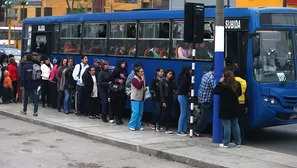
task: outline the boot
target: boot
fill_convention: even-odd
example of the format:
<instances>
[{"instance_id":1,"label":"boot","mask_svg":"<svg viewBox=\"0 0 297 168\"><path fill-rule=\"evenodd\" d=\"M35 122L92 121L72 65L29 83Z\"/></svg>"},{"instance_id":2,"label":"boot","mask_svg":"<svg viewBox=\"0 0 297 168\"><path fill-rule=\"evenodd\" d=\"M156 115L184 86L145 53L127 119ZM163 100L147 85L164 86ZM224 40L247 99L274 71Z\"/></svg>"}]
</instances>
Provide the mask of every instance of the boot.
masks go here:
<instances>
[{"instance_id":1,"label":"boot","mask_svg":"<svg viewBox=\"0 0 297 168\"><path fill-rule=\"evenodd\" d=\"M105 113L104 115L103 113L102 117L102 121L106 123L108 122L108 120Z\"/></svg>"}]
</instances>

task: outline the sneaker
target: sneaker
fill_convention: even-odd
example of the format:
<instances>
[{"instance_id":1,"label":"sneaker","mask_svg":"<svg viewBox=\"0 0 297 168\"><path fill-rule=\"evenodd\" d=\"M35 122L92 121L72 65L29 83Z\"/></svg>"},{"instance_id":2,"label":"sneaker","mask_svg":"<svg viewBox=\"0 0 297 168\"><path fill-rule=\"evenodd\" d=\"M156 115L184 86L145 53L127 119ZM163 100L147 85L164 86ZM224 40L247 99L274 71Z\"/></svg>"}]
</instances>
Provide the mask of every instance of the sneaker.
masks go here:
<instances>
[{"instance_id":1,"label":"sneaker","mask_svg":"<svg viewBox=\"0 0 297 168\"><path fill-rule=\"evenodd\" d=\"M69 114L69 111L66 111L63 113L68 114Z\"/></svg>"},{"instance_id":2,"label":"sneaker","mask_svg":"<svg viewBox=\"0 0 297 168\"><path fill-rule=\"evenodd\" d=\"M189 135L190 133L186 131L182 133L185 133L183 134Z\"/></svg>"},{"instance_id":3,"label":"sneaker","mask_svg":"<svg viewBox=\"0 0 297 168\"><path fill-rule=\"evenodd\" d=\"M143 131L144 131L144 128L142 127L138 130Z\"/></svg>"},{"instance_id":4,"label":"sneaker","mask_svg":"<svg viewBox=\"0 0 297 168\"><path fill-rule=\"evenodd\" d=\"M108 118L107 120L106 116L102 116L102 121L106 123L108 122Z\"/></svg>"},{"instance_id":5,"label":"sneaker","mask_svg":"<svg viewBox=\"0 0 297 168\"><path fill-rule=\"evenodd\" d=\"M131 131L135 131L137 129L133 128L129 128Z\"/></svg>"},{"instance_id":6,"label":"sneaker","mask_svg":"<svg viewBox=\"0 0 297 168\"><path fill-rule=\"evenodd\" d=\"M21 110L20 112L25 115L27 114L25 110Z\"/></svg>"},{"instance_id":7,"label":"sneaker","mask_svg":"<svg viewBox=\"0 0 297 168\"><path fill-rule=\"evenodd\" d=\"M183 132L179 132L178 131L177 136L184 136L184 137L188 135L186 134L183 133Z\"/></svg>"},{"instance_id":8,"label":"sneaker","mask_svg":"<svg viewBox=\"0 0 297 168\"><path fill-rule=\"evenodd\" d=\"M114 120L109 120L109 123L114 123Z\"/></svg>"},{"instance_id":9,"label":"sneaker","mask_svg":"<svg viewBox=\"0 0 297 168\"><path fill-rule=\"evenodd\" d=\"M161 128L159 124L157 122L156 127L156 131L159 132L160 132Z\"/></svg>"},{"instance_id":10,"label":"sneaker","mask_svg":"<svg viewBox=\"0 0 297 168\"><path fill-rule=\"evenodd\" d=\"M240 145L236 145L236 148L240 148L242 146Z\"/></svg>"},{"instance_id":11,"label":"sneaker","mask_svg":"<svg viewBox=\"0 0 297 168\"><path fill-rule=\"evenodd\" d=\"M150 128L153 130L157 129L156 128L156 126L152 124L149 124Z\"/></svg>"},{"instance_id":12,"label":"sneaker","mask_svg":"<svg viewBox=\"0 0 297 168\"><path fill-rule=\"evenodd\" d=\"M82 114L78 112L76 112L75 115L77 116L81 116Z\"/></svg>"},{"instance_id":13,"label":"sneaker","mask_svg":"<svg viewBox=\"0 0 297 168\"><path fill-rule=\"evenodd\" d=\"M100 119L102 118L98 115L96 115L95 118Z\"/></svg>"},{"instance_id":14,"label":"sneaker","mask_svg":"<svg viewBox=\"0 0 297 168\"><path fill-rule=\"evenodd\" d=\"M172 134L174 132L172 131L169 129L168 128L165 132L165 134Z\"/></svg>"},{"instance_id":15,"label":"sneaker","mask_svg":"<svg viewBox=\"0 0 297 168\"><path fill-rule=\"evenodd\" d=\"M39 113L35 112L34 111L33 116L38 116L38 114Z\"/></svg>"},{"instance_id":16,"label":"sneaker","mask_svg":"<svg viewBox=\"0 0 297 168\"><path fill-rule=\"evenodd\" d=\"M228 148L230 147L223 144L218 145L223 148Z\"/></svg>"},{"instance_id":17,"label":"sneaker","mask_svg":"<svg viewBox=\"0 0 297 168\"><path fill-rule=\"evenodd\" d=\"M95 119L95 117L93 116L89 116L90 119Z\"/></svg>"}]
</instances>

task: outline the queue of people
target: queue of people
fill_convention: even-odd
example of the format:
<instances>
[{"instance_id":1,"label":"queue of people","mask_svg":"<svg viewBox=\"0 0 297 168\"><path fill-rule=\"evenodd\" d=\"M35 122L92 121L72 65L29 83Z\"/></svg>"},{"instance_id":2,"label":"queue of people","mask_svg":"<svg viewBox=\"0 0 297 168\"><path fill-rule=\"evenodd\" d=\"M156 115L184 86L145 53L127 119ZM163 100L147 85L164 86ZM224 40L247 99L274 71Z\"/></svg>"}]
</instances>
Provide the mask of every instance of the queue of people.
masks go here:
<instances>
[{"instance_id":1,"label":"queue of people","mask_svg":"<svg viewBox=\"0 0 297 168\"><path fill-rule=\"evenodd\" d=\"M146 99L151 97L154 109L153 117L150 123L150 128L160 132L164 126L166 135L174 133L170 128L170 119L174 104L174 95L177 94L177 98L180 105L180 113L177 132L177 136L186 136L189 134L188 129L188 120L190 116L189 103L191 87L191 78L192 72L191 67L187 65L183 67L175 83L175 73L172 69L165 70L161 68L156 69L156 75L148 88L145 76L144 69L141 63L136 63L132 71L128 74L127 69L128 65L126 61L120 60L113 71L109 71L109 63L103 60L95 59L93 66L88 66L88 56L81 56L81 63L75 64L72 58L58 60L56 65L52 65L49 58L44 58L42 63L38 62L35 56L27 55L20 70L20 85L24 93L24 100L22 113L27 115L27 106L29 97L33 100L34 108L33 115L38 117L38 102L40 94L43 107L51 107L67 114L74 113L78 116L87 116L91 119L100 119L104 122L116 123L118 125L123 124L122 116L124 112L126 101L130 101L131 105L131 117L127 127L132 131L144 130L143 125L141 122L144 109L144 103ZM245 126L246 117L242 117L247 112L246 83L244 79L234 75L235 69L231 69L227 67L219 83L216 84L213 73L214 67L212 66L209 72L203 75L198 93L198 102L201 114L196 123L194 130L194 135L200 137L207 123L207 119L212 110L212 98L215 93L221 96L220 108L220 112L219 116L222 121L224 129L224 140L220 147L229 147L231 134L231 129L233 134L235 142L238 148L242 144L241 135ZM3 84L3 93L13 91L14 80L18 80L15 67L10 67L11 71L5 70ZM8 67L14 64L12 59ZM8 101L4 95L3 100Z\"/></svg>"}]
</instances>

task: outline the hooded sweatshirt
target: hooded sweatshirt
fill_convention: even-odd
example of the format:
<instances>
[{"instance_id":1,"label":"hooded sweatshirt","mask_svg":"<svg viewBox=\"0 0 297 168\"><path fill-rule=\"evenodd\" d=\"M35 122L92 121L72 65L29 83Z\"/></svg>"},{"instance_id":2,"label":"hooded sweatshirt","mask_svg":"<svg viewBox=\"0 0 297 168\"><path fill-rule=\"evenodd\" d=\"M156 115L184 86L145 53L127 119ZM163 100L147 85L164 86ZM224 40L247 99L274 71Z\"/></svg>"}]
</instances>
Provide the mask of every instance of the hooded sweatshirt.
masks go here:
<instances>
[{"instance_id":1,"label":"hooded sweatshirt","mask_svg":"<svg viewBox=\"0 0 297 168\"><path fill-rule=\"evenodd\" d=\"M13 88L12 85L12 80L11 80L9 71L6 70L4 73L4 80L3 84L4 88L8 88L12 89Z\"/></svg>"}]
</instances>

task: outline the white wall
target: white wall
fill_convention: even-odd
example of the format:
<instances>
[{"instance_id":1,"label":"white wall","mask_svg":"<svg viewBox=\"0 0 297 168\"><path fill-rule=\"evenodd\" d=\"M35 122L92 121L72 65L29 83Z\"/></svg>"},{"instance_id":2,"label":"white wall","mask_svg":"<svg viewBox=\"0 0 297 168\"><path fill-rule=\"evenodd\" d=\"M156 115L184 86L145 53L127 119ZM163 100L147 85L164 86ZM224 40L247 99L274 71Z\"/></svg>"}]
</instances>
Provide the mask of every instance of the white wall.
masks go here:
<instances>
[{"instance_id":1,"label":"white wall","mask_svg":"<svg viewBox=\"0 0 297 168\"><path fill-rule=\"evenodd\" d=\"M180 9L184 9L184 6L185 0L170 0L169 5L169 9L174 10ZM204 3L206 5L214 5L216 4L216 0L187 0L185 1L189 2ZM236 3L236 0L228 0L230 1L230 5L231 7L235 7ZM225 0L225 4L227 5L227 0Z\"/></svg>"}]
</instances>

